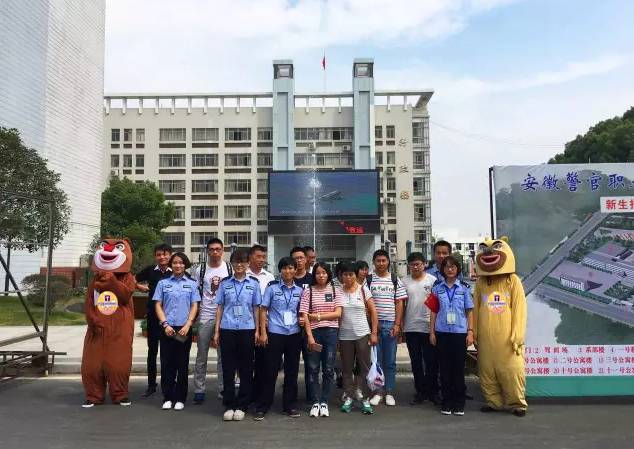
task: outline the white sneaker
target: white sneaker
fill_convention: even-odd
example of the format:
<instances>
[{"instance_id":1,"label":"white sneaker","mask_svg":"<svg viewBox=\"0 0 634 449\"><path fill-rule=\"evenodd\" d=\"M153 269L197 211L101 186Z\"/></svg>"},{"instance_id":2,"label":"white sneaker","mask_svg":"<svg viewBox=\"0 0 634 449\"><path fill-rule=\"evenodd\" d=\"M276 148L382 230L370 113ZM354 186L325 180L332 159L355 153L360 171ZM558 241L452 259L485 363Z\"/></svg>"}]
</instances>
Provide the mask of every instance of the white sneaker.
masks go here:
<instances>
[{"instance_id":1,"label":"white sneaker","mask_svg":"<svg viewBox=\"0 0 634 449\"><path fill-rule=\"evenodd\" d=\"M163 406L162 404L162 409L165 410L170 410L172 407L172 402L168 400L169 401L164 401Z\"/></svg>"},{"instance_id":2,"label":"white sneaker","mask_svg":"<svg viewBox=\"0 0 634 449\"><path fill-rule=\"evenodd\" d=\"M241 421L243 420L245 416L245 412L241 410L238 409L237 411L236 409L233 415L233 421Z\"/></svg>"},{"instance_id":3,"label":"white sneaker","mask_svg":"<svg viewBox=\"0 0 634 449\"><path fill-rule=\"evenodd\" d=\"M184 409L184 403L182 402L176 402L174 406L174 410L178 410L179 411Z\"/></svg>"},{"instance_id":4,"label":"white sneaker","mask_svg":"<svg viewBox=\"0 0 634 449\"><path fill-rule=\"evenodd\" d=\"M320 408L320 404L315 402L311 408L309 415L311 417L318 417L319 415Z\"/></svg>"},{"instance_id":5,"label":"white sneaker","mask_svg":"<svg viewBox=\"0 0 634 449\"><path fill-rule=\"evenodd\" d=\"M320 406L319 411L319 416L322 417L329 417L329 411L328 406L326 403L322 403Z\"/></svg>"},{"instance_id":6,"label":"white sneaker","mask_svg":"<svg viewBox=\"0 0 634 449\"><path fill-rule=\"evenodd\" d=\"M358 401L362 401L364 398L363 394L361 390L362 389L356 389L355 393L354 394L354 398Z\"/></svg>"},{"instance_id":7,"label":"white sneaker","mask_svg":"<svg viewBox=\"0 0 634 449\"><path fill-rule=\"evenodd\" d=\"M379 394L375 394L370 400L370 404L374 406L376 406L381 403L382 398L383 397Z\"/></svg>"},{"instance_id":8,"label":"white sneaker","mask_svg":"<svg viewBox=\"0 0 634 449\"><path fill-rule=\"evenodd\" d=\"M229 409L225 411L223 415L223 421L232 421L234 417L234 410Z\"/></svg>"},{"instance_id":9,"label":"white sneaker","mask_svg":"<svg viewBox=\"0 0 634 449\"><path fill-rule=\"evenodd\" d=\"M387 394L385 398L385 404L388 406L395 406L396 404L395 399L392 394Z\"/></svg>"}]
</instances>

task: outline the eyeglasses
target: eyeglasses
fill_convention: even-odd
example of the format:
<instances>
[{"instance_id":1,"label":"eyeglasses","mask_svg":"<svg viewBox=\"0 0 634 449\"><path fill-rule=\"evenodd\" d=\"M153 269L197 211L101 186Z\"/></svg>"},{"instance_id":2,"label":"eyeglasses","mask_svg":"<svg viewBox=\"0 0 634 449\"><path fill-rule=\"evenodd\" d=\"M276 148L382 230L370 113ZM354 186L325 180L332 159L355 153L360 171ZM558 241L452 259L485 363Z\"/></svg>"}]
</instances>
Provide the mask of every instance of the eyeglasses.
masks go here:
<instances>
[{"instance_id":1,"label":"eyeglasses","mask_svg":"<svg viewBox=\"0 0 634 449\"><path fill-rule=\"evenodd\" d=\"M410 267L415 268L420 268L424 266L424 264L419 262L420 263L413 263L409 264Z\"/></svg>"}]
</instances>

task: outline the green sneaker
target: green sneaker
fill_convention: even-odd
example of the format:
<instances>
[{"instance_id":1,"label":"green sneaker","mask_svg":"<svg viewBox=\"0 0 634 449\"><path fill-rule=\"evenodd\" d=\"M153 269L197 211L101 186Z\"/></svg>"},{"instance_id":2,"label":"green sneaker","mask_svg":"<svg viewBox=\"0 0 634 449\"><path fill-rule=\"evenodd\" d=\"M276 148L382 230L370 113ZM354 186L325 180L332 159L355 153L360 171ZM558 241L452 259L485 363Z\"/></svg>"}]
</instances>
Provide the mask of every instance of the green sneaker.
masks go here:
<instances>
[{"instance_id":1,"label":"green sneaker","mask_svg":"<svg viewBox=\"0 0 634 449\"><path fill-rule=\"evenodd\" d=\"M362 403L362 412L365 414L373 414L373 408L370 403L368 399L365 399Z\"/></svg>"},{"instance_id":2,"label":"green sneaker","mask_svg":"<svg viewBox=\"0 0 634 449\"><path fill-rule=\"evenodd\" d=\"M353 401L351 398L347 397L346 398L344 402L341 407L341 411L346 413L350 413L352 411L353 405Z\"/></svg>"}]
</instances>

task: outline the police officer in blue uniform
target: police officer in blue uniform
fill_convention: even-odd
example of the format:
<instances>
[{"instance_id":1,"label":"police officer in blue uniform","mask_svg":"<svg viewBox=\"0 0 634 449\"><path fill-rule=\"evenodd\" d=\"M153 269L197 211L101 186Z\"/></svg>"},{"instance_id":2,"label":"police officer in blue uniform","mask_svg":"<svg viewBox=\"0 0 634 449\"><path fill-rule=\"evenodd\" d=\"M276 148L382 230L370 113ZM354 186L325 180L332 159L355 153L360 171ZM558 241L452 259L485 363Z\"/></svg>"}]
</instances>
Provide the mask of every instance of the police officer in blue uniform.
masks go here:
<instances>
[{"instance_id":1,"label":"police officer in blue uniform","mask_svg":"<svg viewBox=\"0 0 634 449\"><path fill-rule=\"evenodd\" d=\"M300 417L297 407L298 386L297 382L302 341L298 315L299 305L303 289L294 282L297 266L295 260L290 257L283 257L277 265L282 279L271 281L268 285L263 296L260 309L260 323L265 323L268 311L268 325L260 328L260 344L266 348L265 355L265 369L263 385L257 401L255 420L262 420L270 408L273 402L278 371L283 355L284 359L283 410L289 417Z\"/></svg>"},{"instance_id":2,"label":"police officer in blue uniform","mask_svg":"<svg viewBox=\"0 0 634 449\"><path fill-rule=\"evenodd\" d=\"M239 421L243 420L248 407L252 389L254 350L259 330L259 308L261 297L259 282L255 277L247 276L246 272L248 267L248 252L241 249L232 253L230 260L233 270L233 275L221 281L217 292L216 301L218 306L214 339L213 343L214 347L220 346L223 357L223 373L224 387L223 404L226 409L222 420L229 421ZM240 386L238 396L235 395L235 382L234 375L237 370L240 378Z\"/></svg>"}]
</instances>

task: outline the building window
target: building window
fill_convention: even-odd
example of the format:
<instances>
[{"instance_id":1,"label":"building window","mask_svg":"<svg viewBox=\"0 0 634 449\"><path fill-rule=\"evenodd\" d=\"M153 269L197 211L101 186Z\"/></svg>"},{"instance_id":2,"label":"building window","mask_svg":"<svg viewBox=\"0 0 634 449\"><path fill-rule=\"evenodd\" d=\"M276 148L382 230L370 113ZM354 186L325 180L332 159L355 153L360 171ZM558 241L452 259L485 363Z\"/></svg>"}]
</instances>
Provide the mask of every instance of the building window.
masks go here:
<instances>
[{"instance_id":1,"label":"building window","mask_svg":"<svg viewBox=\"0 0 634 449\"><path fill-rule=\"evenodd\" d=\"M418 205L414 205L414 220L417 221L423 222L427 221L426 216L426 214L425 205L421 204L416 204Z\"/></svg>"},{"instance_id":2,"label":"building window","mask_svg":"<svg viewBox=\"0 0 634 449\"><path fill-rule=\"evenodd\" d=\"M123 167L128 168L128 167L132 167L132 163L133 159L132 160L132 155L128 154L124 154L126 155L123 155Z\"/></svg>"},{"instance_id":3,"label":"building window","mask_svg":"<svg viewBox=\"0 0 634 449\"><path fill-rule=\"evenodd\" d=\"M413 154L413 169L417 170L421 170L425 168L424 159L424 153L420 151L414 151Z\"/></svg>"},{"instance_id":4,"label":"building window","mask_svg":"<svg viewBox=\"0 0 634 449\"><path fill-rule=\"evenodd\" d=\"M185 243L185 237L184 232L164 232L163 235L164 242L168 244L173 247L183 247Z\"/></svg>"},{"instance_id":5,"label":"building window","mask_svg":"<svg viewBox=\"0 0 634 449\"><path fill-rule=\"evenodd\" d=\"M412 143L415 144L422 144L423 142L423 123L421 122L413 122L412 125Z\"/></svg>"},{"instance_id":6,"label":"building window","mask_svg":"<svg viewBox=\"0 0 634 449\"><path fill-rule=\"evenodd\" d=\"M165 168L182 167L186 167L186 154L160 154L159 157L159 167Z\"/></svg>"},{"instance_id":7,"label":"building window","mask_svg":"<svg viewBox=\"0 0 634 449\"><path fill-rule=\"evenodd\" d=\"M389 139L394 139L395 137L395 126L393 125L387 125L386 128L386 138Z\"/></svg>"},{"instance_id":8,"label":"building window","mask_svg":"<svg viewBox=\"0 0 634 449\"><path fill-rule=\"evenodd\" d=\"M268 193L268 179L258 179L257 182L257 193Z\"/></svg>"},{"instance_id":9,"label":"building window","mask_svg":"<svg viewBox=\"0 0 634 449\"><path fill-rule=\"evenodd\" d=\"M213 238L217 238L218 232L209 231L205 232L191 232L191 246L206 246L207 241Z\"/></svg>"},{"instance_id":10,"label":"building window","mask_svg":"<svg viewBox=\"0 0 634 449\"><path fill-rule=\"evenodd\" d=\"M115 167L113 168L119 167L120 162L119 155L111 155L111 167Z\"/></svg>"},{"instance_id":11,"label":"building window","mask_svg":"<svg viewBox=\"0 0 634 449\"><path fill-rule=\"evenodd\" d=\"M135 157L136 166L137 168L144 167L144 155L142 154L137 154Z\"/></svg>"},{"instance_id":12,"label":"building window","mask_svg":"<svg viewBox=\"0 0 634 449\"><path fill-rule=\"evenodd\" d=\"M295 140L313 140L336 141L352 141L353 137L353 127L331 127L329 128L295 128Z\"/></svg>"},{"instance_id":13,"label":"building window","mask_svg":"<svg viewBox=\"0 0 634 449\"><path fill-rule=\"evenodd\" d=\"M421 230L414 230L414 246L419 247L419 248L424 246L427 242L427 231Z\"/></svg>"},{"instance_id":14,"label":"building window","mask_svg":"<svg viewBox=\"0 0 634 449\"><path fill-rule=\"evenodd\" d=\"M131 142L132 140L132 129L124 129L124 142Z\"/></svg>"},{"instance_id":15,"label":"building window","mask_svg":"<svg viewBox=\"0 0 634 449\"><path fill-rule=\"evenodd\" d=\"M267 244L268 236L267 232L257 232L257 243L259 243L261 245L265 245Z\"/></svg>"},{"instance_id":16,"label":"building window","mask_svg":"<svg viewBox=\"0 0 634 449\"><path fill-rule=\"evenodd\" d=\"M268 207L265 205L258 205L257 208L257 219L260 220L264 220L268 219Z\"/></svg>"},{"instance_id":17,"label":"building window","mask_svg":"<svg viewBox=\"0 0 634 449\"><path fill-rule=\"evenodd\" d=\"M413 178L413 191L414 195L427 195L428 193L428 179L424 177L417 177Z\"/></svg>"},{"instance_id":18,"label":"building window","mask_svg":"<svg viewBox=\"0 0 634 449\"><path fill-rule=\"evenodd\" d=\"M192 154L192 167L218 167L218 154Z\"/></svg>"},{"instance_id":19,"label":"building window","mask_svg":"<svg viewBox=\"0 0 634 449\"><path fill-rule=\"evenodd\" d=\"M396 157L395 152L388 152L386 153L387 157L387 165L396 165Z\"/></svg>"},{"instance_id":20,"label":"building window","mask_svg":"<svg viewBox=\"0 0 634 449\"><path fill-rule=\"evenodd\" d=\"M174 219L177 220L184 220L185 218L185 206L175 206L175 212Z\"/></svg>"},{"instance_id":21,"label":"building window","mask_svg":"<svg viewBox=\"0 0 634 449\"><path fill-rule=\"evenodd\" d=\"M251 206L239 206L229 205L224 208L225 219L251 219Z\"/></svg>"},{"instance_id":22,"label":"building window","mask_svg":"<svg viewBox=\"0 0 634 449\"><path fill-rule=\"evenodd\" d=\"M468 247L470 251L476 250L475 249L475 244L473 243L468 243Z\"/></svg>"},{"instance_id":23,"label":"building window","mask_svg":"<svg viewBox=\"0 0 634 449\"><path fill-rule=\"evenodd\" d=\"M375 155L376 166L377 165L382 165L383 163L383 153L381 152L377 152Z\"/></svg>"},{"instance_id":24,"label":"building window","mask_svg":"<svg viewBox=\"0 0 634 449\"><path fill-rule=\"evenodd\" d=\"M218 180L212 180L204 179L202 180L192 180L192 193L217 193L218 189Z\"/></svg>"},{"instance_id":25,"label":"building window","mask_svg":"<svg viewBox=\"0 0 634 449\"><path fill-rule=\"evenodd\" d=\"M272 128L270 127L259 127L258 129L257 140L260 141L272 141Z\"/></svg>"},{"instance_id":26,"label":"building window","mask_svg":"<svg viewBox=\"0 0 634 449\"><path fill-rule=\"evenodd\" d=\"M268 167L272 166L272 154L270 153L258 153L257 158L257 165L261 167Z\"/></svg>"},{"instance_id":27,"label":"building window","mask_svg":"<svg viewBox=\"0 0 634 449\"><path fill-rule=\"evenodd\" d=\"M460 243L455 243L455 250L460 251L462 250L462 244Z\"/></svg>"},{"instance_id":28,"label":"building window","mask_svg":"<svg viewBox=\"0 0 634 449\"><path fill-rule=\"evenodd\" d=\"M167 194L185 194L185 180L159 180L159 189L162 193Z\"/></svg>"},{"instance_id":29,"label":"building window","mask_svg":"<svg viewBox=\"0 0 634 449\"><path fill-rule=\"evenodd\" d=\"M160 142L184 142L186 139L186 128L161 128L159 131L159 138Z\"/></svg>"},{"instance_id":30,"label":"building window","mask_svg":"<svg viewBox=\"0 0 634 449\"><path fill-rule=\"evenodd\" d=\"M251 141L251 128L225 128L225 141Z\"/></svg>"},{"instance_id":31,"label":"building window","mask_svg":"<svg viewBox=\"0 0 634 449\"><path fill-rule=\"evenodd\" d=\"M225 180L225 193L246 193L251 192L251 181L248 179L240 179L236 180L232 179L230 180Z\"/></svg>"},{"instance_id":32,"label":"building window","mask_svg":"<svg viewBox=\"0 0 634 449\"><path fill-rule=\"evenodd\" d=\"M191 206L191 220L209 220L218 218L218 206Z\"/></svg>"},{"instance_id":33,"label":"building window","mask_svg":"<svg viewBox=\"0 0 634 449\"><path fill-rule=\"evenodd\" d=\"M375 138L377 139L381 139L383 134L382 131L382 126L375 126Z\"/></svg>"},{"instance_id":34,"label":"building window","mask_svg":"<svg viewBox=\"0 0 634 449\"><path fill-rule=\"evenodd\" d=\"M396 216L396 204L394 203L387 203L386 205L387 217L391 218L395 218Z\"/></svg>"},{"instance_id":35,"label":"building window","mask_svg":"<svg viewBox=\"0 0 634 449\"><path fill-rule=\"evenodd\" d=\"M218 128L192 128L192 141L196 142L205 141L218 141Z\"/></svg>"},{"instance_id":36,"label":"building window","mask_svg":"<svg viewBox=\"0 0 634 449\"><path fill-rule=\"evenodd\" d=\"M251 155L247 153L242 154L225 154L225 167L251 167Z\"/></svg>"},{"instance_id":37,"label":"building window","mask_svg":"<svg viewBox=\"0 0 634 449\"><path fill-rule=\"evenodd\" d=\"M355 63L354 65L355 77L372 77L372 64L368 63Z\"/></svg>"},{"instance_id":38,"label":"building window","mask_svg":"<svg viewBox=\"0 0 634 449\"><path fill-rule=\"evenodd\" d=\"M395 191L396 189L396 178L392 177L387 177L386 180L386 190L391 191Z\"/></svg>"},{"instance_id":39,"label":"building window","mask_svg":"<svg viewBox=\"0 0 634 449\"><path fill-rule=\"evenodd\" d=\"M243 246L250 246L250 232L224 232L224 241L225 245L230 245L233 243Z\"/></svg>"},{"instance_id":40,"label":"building window","mask_svg":"<svg viewBox=\"0 0 634 449\"><path fill-rule=\"evenodd\" d=\"M397 232L394 230L388 230L387 235L388 235L388 239L392 244L396 244L397 242Z\"/></svg>"},{"instance_id":41,"label":"building window","mask_svg":"<svg viewBox=\"0 0 634 449\"><path fill-rule=\"evenodd\" d=\"M143 128L137 128L136 131L136 142L141 143L145 142L145 129Z\"/></svg>"},{"instance_id":42,"label":"building window","mask_svg":"<svg viewBox=\"0 0 634 449\"><path fill-rule=\"evenodd\" d=\"M111 141L114 142L119 142L120 140L120 129L111 129Z\"/></svg>"}]
</instances>

